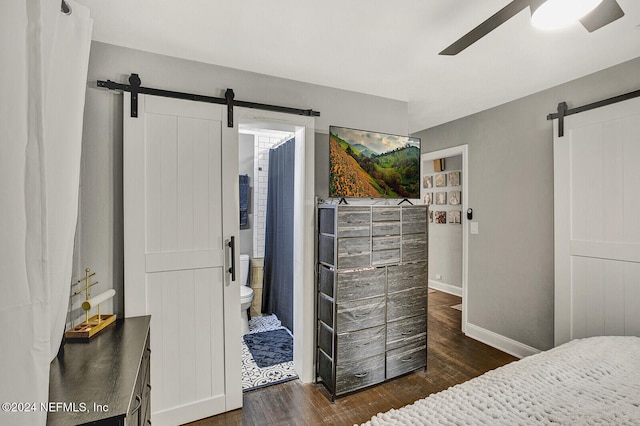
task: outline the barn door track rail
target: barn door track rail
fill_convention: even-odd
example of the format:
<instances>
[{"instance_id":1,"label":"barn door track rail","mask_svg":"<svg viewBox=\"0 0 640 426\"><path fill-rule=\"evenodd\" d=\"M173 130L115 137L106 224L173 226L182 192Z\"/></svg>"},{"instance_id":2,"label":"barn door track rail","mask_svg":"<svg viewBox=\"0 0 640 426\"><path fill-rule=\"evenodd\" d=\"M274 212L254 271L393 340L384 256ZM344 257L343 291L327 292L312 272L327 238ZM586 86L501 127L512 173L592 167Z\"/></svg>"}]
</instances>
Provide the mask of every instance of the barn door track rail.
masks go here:
<instances>
[{"instance_id":1,"label":"barn door track rail","mask_svg":"<svg viewBox=\"0 0 640 426\"><path fill-rule=\"evenodd\" d=\"M234 127L233 110L234 107L241 107L313 117L320 116L320 112L309 109L302 109L266 104L235 100L235 94L232 88L226 89L224 98L215 97L203 95L172 91L141 86L141 80L138 74L130 74L129 84L116 83L110 80L105 81L101 80L97 80L97 86L105 89L127 92L131 92L131 117L138 117L138 94L144 94L209 103L226 105L228 110L228 118L227 123L228 127Z\"/></svg>"},{"instance_id":2,"label":"barn door track rail","mask_svg":"<svg viewBox=\"0 0 640 426\"><path fill-rule=\"evenodd\" d=\"M636 90L631 92L606 99L575 108L569 109L566 102L562 102L558 104L556 113L551 113L547 115L547 120L558 119L558 137L564 137L564 117L582 112L616 103L638 97L640 97L640 90Z\"/></svg>"}]
</instances>

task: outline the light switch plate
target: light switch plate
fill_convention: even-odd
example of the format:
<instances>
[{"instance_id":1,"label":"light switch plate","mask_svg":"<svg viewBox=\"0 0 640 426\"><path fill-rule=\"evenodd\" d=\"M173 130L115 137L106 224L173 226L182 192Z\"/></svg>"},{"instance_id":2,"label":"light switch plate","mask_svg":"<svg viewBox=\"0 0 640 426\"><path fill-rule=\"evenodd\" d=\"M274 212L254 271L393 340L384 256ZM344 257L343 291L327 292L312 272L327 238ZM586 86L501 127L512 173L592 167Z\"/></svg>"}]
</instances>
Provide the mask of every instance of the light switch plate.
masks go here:
<instances>
[{"instance_id":1,"label":"light switch plate","mask_svg":"<svg viewBox=\"0 0 640 426\"><path fill-rule=\"evenodd\" d=\"M478 228L478 222L470 222L470 233L473 234L477 234L479 233Z\"/></svg>"}]
</instances>

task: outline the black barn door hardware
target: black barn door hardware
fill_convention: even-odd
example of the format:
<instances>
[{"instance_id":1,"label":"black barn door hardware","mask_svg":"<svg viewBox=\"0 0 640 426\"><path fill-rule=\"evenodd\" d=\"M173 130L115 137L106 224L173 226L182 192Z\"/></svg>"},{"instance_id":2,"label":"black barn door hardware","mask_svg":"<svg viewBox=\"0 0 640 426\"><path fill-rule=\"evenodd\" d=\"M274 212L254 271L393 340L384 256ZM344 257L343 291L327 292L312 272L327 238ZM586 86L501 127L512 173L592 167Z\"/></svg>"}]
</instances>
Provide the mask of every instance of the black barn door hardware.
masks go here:
<instances>
[{"instance_id":1,"label":"black barn door hardware","mask_svg":"<svg viewBox=\"0 0 640 426\"><path fill-rule=\"evenodd\" d=\"M231 236L229 241L228 241L227 245L231 250L231 267L228 268L228 271L231 275L231 279L232 281L236 281L236 275L235 254L235 237Z\"/></svg>"},{"instance_id":2,"label":"black barn door hardware","mask_svg":"<svg viewBox=\"0 0 640 426\"><path fill-rule=\"evenodd\" d=\"M233 127L233 109L235 106L277 112L313 117L320 116L320 112L309 109L302 109L236 100L233 90L228 88L225 93L225 97L221 98L204 95L172 91L141 86L141 80L138 74L130 74L129 84L116 83L110 80L105 81L101 80L97 80L97 86L105 89L127 92L131 92L131 117L138 117L138 94L145 94L180 99L216 104L227 105L228 113L228 127Z\"/></svg>"},{"instance_id":3,"label":"black barn door hardware","mask_svg":"<svg viewBox=\"0 0 640 426\"><path fill-rule=\"evenodd\" d=\"M623 101L635 98L640 96L640 90L636 90L631 92L603 100L595 102L582 106L570 109L568 109L566 101L558 104L557 111L556 113L551 113L547 115L547 120L558 119L558 137L564 137L564 117L597 108L602 107Z\"/></svg>"}]
</instances>

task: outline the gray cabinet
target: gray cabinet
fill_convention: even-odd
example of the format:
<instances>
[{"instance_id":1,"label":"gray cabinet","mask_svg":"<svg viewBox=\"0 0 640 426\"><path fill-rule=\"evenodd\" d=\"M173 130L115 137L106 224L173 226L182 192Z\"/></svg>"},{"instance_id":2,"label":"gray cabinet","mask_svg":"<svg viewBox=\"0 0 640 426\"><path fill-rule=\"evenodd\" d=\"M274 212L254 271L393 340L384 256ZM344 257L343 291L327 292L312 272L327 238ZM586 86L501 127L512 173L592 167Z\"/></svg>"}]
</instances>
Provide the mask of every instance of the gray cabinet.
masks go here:
<instances>
[{"instance_id":1,"label":"gray cabinet","mask_svg":"<svg viewBox=\"0 0 640 426\"><path fill-rule=\"evenodd\" d=\"M386 380L426 366L427 316L427 206L360 206L323 204L318 206L317 343L317 379L327 387L333 398Z\"/></svg>"}]
</instances>

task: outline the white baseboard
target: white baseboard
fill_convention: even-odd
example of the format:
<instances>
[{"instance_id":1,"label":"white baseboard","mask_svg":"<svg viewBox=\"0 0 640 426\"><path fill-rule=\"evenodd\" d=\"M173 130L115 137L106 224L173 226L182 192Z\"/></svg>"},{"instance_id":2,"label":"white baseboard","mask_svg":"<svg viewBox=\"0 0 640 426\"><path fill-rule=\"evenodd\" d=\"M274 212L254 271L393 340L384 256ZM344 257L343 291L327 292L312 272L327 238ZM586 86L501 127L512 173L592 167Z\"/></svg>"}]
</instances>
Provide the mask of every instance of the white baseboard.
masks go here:
<instances>
[{"instance_id":1,"label":"white baseboard","mask_svg":"<svg viewBox=\"0 0 640 426\"><path fill-rule=\"evenodd\" d=\"M433 280L428 280L428 286L433 289L457 296L462 297L462 288L454 285Z\"/></svg>"},{"instance_id":2,"label":"white baseboard","mask_svg":"<svg viewBox=\"0 0 640 426\"><path fill-rule=\"evenodd\" d=\"M493 347L514 356L518 358L522 358L542 352L539 350L501 335L470 323L467 323L465 335Z\"/></svg>"}]
</instances>

